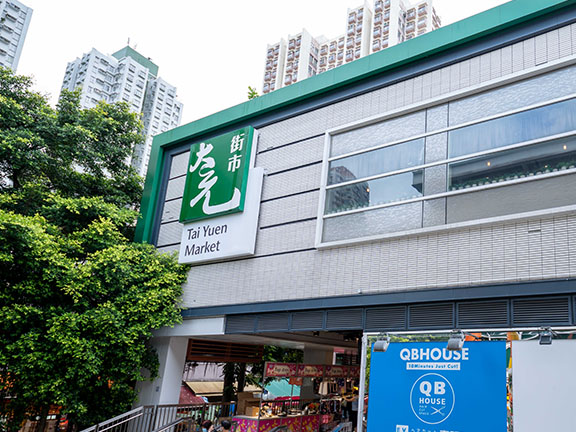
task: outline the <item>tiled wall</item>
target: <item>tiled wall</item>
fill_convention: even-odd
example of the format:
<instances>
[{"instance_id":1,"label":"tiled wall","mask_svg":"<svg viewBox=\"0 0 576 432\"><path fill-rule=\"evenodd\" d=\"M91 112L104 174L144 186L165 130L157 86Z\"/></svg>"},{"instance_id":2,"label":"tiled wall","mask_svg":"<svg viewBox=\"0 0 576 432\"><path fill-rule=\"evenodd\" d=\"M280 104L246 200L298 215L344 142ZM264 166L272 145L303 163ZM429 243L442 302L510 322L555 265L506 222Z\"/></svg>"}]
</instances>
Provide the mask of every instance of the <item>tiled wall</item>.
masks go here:
<instances>
[{"instance_id":1,"label":"tiled wall","mask_svg":"<svg viewBox=\"0 0 576 432\"><path fill-rule=\"evenodd\" d=\"M572 277L576 276L576 214L571 213L522 221L502 222L324 250L314 250L314 242L324 140L326 130L427 100L450 92L462 90L561 58L576 55L576 24L574 24L439 70L261 128L256 165L266 169L258 235L255 257L192 267L184 296L184 305L189 307L295 299L468 285ZM177 250L181 227L177 222L188 153L174 157L158 241L160 250ZM443 205L443 201L428 201L425 206ZM435 225L434 221L425 221L424 226Z\"/></svg>"}]
</instances>

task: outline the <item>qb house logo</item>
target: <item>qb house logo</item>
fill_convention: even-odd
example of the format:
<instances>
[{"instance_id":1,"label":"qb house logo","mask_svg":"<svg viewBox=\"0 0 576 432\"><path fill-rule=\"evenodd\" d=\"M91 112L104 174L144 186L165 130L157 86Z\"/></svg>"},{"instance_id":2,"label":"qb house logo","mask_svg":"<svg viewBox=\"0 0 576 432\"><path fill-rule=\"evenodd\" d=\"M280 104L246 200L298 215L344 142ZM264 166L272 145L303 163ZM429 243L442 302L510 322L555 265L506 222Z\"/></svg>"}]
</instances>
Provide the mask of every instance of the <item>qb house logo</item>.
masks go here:
<instances>
[{"instance_id":1,"label":"qb house logo","mask_svg":"<svg viewBox=\"0 0 576 432\"><path fill-rule=\"evenodd\" d=\"M179 257L179 263L194 263L230 257L254 254L254 250L263 174L263 168L252 168L253 160L252 144L256 134L252 127L247 127L205 141L193 144L191 148L180 216L180 222L184 224L182 233Z\"/></svg>"},{"instance_id":2,"label":"qb house logo","mask_svg":"<svg viewBox=\"0 0 576 432\"><path fill-rule=\"evenodd\" d=\"M460 351L449 351L445 342L392 342L385 352L372 352L370 374L370 394L368 412L368 431L399 432L507 432L506 341L489 341L476 342L468 341Z\"/></svg>"},{"instance_id":3,"label":"qb house logo","mask_svg":"<svg viewBox=\"0 0 576 432\"><path fill-rule=\"evenodd\" d=\"M205 141L191 145L189 166L187 174L180 217L180 222L188 222L243 211L250 165L251 149L254 132L251 126Z\"/></svg>"}]
</instances>

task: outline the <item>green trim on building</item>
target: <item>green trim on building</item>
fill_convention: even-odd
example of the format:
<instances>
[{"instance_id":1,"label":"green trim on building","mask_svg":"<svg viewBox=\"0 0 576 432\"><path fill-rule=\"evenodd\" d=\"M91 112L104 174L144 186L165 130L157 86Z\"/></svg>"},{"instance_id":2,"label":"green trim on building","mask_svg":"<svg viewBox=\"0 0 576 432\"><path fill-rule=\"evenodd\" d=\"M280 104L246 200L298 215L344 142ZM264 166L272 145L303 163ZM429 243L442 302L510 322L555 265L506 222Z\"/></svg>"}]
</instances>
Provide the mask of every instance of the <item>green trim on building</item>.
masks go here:
<instances>
[{"instance_id":1,"label":"green trim on building","mask_svg":"<svg viewBox=\"0 0 576 432\"><path fill-rule=\"evenodd\" d=\"M131 58L141 65L149 69L151 74L156 77L158 76L158 71L159 67L148 58L139 53L132 48L127 46L112 54L112 56L119 60L126 57L130 57Z\"/></svg>"},{"instance_id":2,"label":"green trim on building","mask_svg":"<svg viewBox=\"0 0 576 432\"><path fill-rule=\"evenodd\" d=\"M281 89L243 103L156 136L153 141L141 209L142 217L137 225L135 241L150 241L163 167L157 165L159 161L163 164L165 150L179 143L193 139L198 136L216 132L222 128L234 126L241 127L249 124L250 120L274 111L307 101L326 93L349 86L380 74L385 73L476 40L488 35L504 30L572 5L576 5L576 0L514 0L497 7L405 42Z\"/></svg>"}]
</instances>

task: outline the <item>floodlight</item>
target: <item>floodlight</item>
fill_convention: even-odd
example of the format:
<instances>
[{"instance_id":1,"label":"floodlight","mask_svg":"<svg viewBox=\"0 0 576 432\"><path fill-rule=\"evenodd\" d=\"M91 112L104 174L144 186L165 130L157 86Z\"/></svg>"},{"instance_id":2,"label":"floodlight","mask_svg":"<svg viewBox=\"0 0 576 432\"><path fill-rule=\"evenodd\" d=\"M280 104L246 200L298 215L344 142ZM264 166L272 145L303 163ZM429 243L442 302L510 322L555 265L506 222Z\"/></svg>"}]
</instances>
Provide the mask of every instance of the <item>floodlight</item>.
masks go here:
<instances>
[{"instance_id":1,"label":"floodlight","mask_svg":"<svg viewBox=\"0 0 576 432\"><path fill-rule=\"evenodd\" d=\"M389 335L387 335L383 338L378 340L374 343L373 350L375 352L386 352L390 343L390 339Z\"/></svg>"},{"instance_id":2,"label":"floodlight","mask_svg":"<svg viewBox=\"0 0 576 432\"><path fill-rule=\"evenodd\" d=\"M549 329L543 329L540 334L539 339L539 344L542 345L551 345L552 343L553 334L551 330Z\"/></svg>"},{"instance_id":3,"label":"floodlight","mask_svg":"<svg viewBox=\"0 0 576 432\"><path fill-rule=\"evenodd\" d=\"M461 332L453 332L450 337L447 343L447 350L454 351L458 351L462 350L465 338L463 333Z\"/></svg>"}]
</instances>

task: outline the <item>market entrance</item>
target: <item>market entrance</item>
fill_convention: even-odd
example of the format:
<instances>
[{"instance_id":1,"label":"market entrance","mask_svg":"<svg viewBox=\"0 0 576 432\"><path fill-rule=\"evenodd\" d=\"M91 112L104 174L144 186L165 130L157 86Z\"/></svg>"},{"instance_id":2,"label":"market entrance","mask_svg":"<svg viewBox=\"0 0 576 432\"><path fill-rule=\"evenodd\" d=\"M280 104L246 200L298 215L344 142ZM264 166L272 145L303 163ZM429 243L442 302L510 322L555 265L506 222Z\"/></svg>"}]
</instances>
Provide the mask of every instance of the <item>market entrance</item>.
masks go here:
<instances>
[{"instance_id":1,"label":"market entrance","mask_svg":"<svg viewBox=\"0 0 576 432\"><path fill-rule=\"evenodd\" d=\"M313 332L261 335L233 335L234 343L225 342L216 338L210 340L194 339L189 341L182 383L184 389L181 393L180 403L205 402L205 416L197 422L208 419L214 422L220 421L225 417L232 421L237 432L314 432L353 431L357 416L360 365L359 346L361 342L361 333L356 331L338 332ZM225 399L225 390L232 384L234 396L229 404ZM252 359L240 358L239 353L251 352ZM201 378L197 371L206 369L209 373ZM228 371L233 371L234 378L226 377ZM191 395L192 399L182 398L186 394ZM221 339L230 339L229 335ZM257 361L259 356L263 361Z\"/></svg>"}]
</instances>

